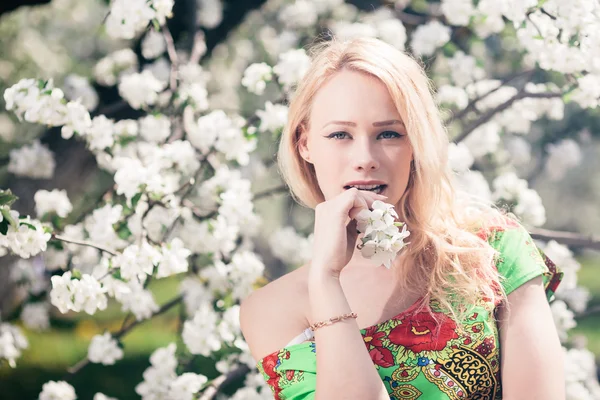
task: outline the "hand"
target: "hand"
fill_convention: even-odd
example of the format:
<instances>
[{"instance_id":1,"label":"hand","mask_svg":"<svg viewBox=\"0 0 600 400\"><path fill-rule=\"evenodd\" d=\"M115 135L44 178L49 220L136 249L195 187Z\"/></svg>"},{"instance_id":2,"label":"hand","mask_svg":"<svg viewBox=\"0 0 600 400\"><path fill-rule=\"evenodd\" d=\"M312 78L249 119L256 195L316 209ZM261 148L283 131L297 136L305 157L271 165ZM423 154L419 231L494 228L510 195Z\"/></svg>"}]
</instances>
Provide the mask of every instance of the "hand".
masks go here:
<instances>
[{"instance_id":1,"label":"hand","mask_svg":"<svg viewBox=\"0 0 600 400\"><path fill-rule=\"evenodd\" d=\"M315 211L315 221L313 255L310 268L310 276L324 276L338 278L342 270L351 260L358 235L355 217L363 209L369 210L375 199L384 201L388 197L365 190L359 190L355 188L350 188L337 196L316 206Z\"/></svg>"}]
</instances>

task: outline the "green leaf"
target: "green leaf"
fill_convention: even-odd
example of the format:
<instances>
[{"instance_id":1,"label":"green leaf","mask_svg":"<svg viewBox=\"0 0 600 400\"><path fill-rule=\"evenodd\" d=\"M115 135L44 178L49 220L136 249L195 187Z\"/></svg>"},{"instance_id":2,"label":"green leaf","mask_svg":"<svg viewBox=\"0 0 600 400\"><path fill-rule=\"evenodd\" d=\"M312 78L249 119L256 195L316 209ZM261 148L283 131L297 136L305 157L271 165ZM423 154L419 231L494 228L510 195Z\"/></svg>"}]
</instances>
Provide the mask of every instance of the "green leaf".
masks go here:
<instances>
[{"instance_id":1,"label":"green leaf","mask_svg":"<svg viewBox=\"0 0 600 400\"><path fill-rule=\"evenodd\" d=\"M10 189L6 189L8 190L0 190L0 206L10 206L19 198L13 194Z\"/></svg>"},{"instance_id":2,"label":"green leaf","mask_svg":"<svg viewBox=\"0 0 600 400\"><path fill-rule=\"evenodd\" d=\"M4 218L3 217L3 221L5 221L9 224L15 227L15 228L18 227L17 222L10 213L10 208L6 207L0 207L0 212Z\"/></svg>"},{"instance_id":3,"label":"green leaf","mask_svg":"<svg viewBox=\"0 0 600 400\"><path fill-rule=\"evenodd\" d=\"M143 194L143 193L140 192L133 197L131 201L132 203L132 208L134 211L136 207Z\"/></svg>"},{"instance_id":4,"label":"green leaf","mask_svg":"<svg viewBox=\"0 0 600 400\"><path fill-rule=\"evenodd\" d=\"M122 221L113 225L113 227L115 230L120 239L127 240L132 234L132 233L129 228L126 221Z\"/></svg>"},{"instance_id":5,"label":"green leaf","mask_svg":"<svg viewBox=\"0 0 600 400\"><path fill-rule=\"evenodd\" d=\"M82 274L80 270L76 268L73 268L72 271L72 275L71 275L73 279L80 279L82 278Z\"/></svg>"},{"instance_id":6,"label":"green leaf","mask_svg":"<svg viewBox=\"0 0 600 400\"><path fill-rule=\"evenodd\" d=\"M6 235L10 224L8 220L6 219L2 219L4 220L0 221L0 232L2 235Z\"/></svg>"},{"instance_id":7,"label":"green leaf","mask_svg":"<svg viewBox=\"0 0 600 400\"><path fill-rule=\"evenodd\" d=\"M21 227L23 225L28 227L33 230L37 230L35 226L26 222L20 222Z\"/></svg>"},{"instance_id":8,"label":"green leaf","mask_svg":"<svg viewBox=\"0 0 600 400\"><path fill-rule=\"evenodd\" d=\"M159 32L161 28L159 23L158 20L154 19L152 21L154 27L157 32Z\"/></svg>"}]
</instances>

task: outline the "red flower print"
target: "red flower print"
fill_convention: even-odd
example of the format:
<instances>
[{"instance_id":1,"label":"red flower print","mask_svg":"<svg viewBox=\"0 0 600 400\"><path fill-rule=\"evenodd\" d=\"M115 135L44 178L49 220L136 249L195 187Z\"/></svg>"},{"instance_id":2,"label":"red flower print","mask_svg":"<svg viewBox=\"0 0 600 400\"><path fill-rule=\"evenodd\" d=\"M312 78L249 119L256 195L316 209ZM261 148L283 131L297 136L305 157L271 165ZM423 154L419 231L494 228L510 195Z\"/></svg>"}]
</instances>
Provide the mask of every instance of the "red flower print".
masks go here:
<instances>
[{"instance_id":1,"label":"red flower print","mask_svg":"<svg viewBox=\"0 0 600 400\"><path fill-rule=\"evenodd\" d=\"M275 397L275 399L280 399L279 395L282 390L279 384L280 377L275 369L279 363L279 356L278 351L272 354L265 357L262 361L262 366L265 373L269 378L266 383L271 386Z\"/></svg>"},{"instance_id":2,"label":"red flower print","mask_svg":"<svg viewBox=\"0 0 600 400\"><path fill-rule=\"evenodd\" d=\"M368 328L363 336L363 339L371 357L373 363L382 367L390 367L394 365L393 355L390 350L384 347L380 339L386 336L386 332L377 332L377 326L372 327Z\"/></svg>"},{"instance_id":3,"label":"red flower print","mask_svg":"<svg viewBox=\"0 0 600 400\"><path fill-rule=\"evenodd\" d=\"M445 348L449 340L458 338L456 331L456 324L453 320L442 313L435 313L440 322L440 327L436 326L436 322L428 311L423 311L414 315L405 317L401 321L402 323L391 330L387 338L393 343L405 347L416 353L423 351L440 351ZM438 336L434 336L439 330Z\"/></svg>"}]
</instances>

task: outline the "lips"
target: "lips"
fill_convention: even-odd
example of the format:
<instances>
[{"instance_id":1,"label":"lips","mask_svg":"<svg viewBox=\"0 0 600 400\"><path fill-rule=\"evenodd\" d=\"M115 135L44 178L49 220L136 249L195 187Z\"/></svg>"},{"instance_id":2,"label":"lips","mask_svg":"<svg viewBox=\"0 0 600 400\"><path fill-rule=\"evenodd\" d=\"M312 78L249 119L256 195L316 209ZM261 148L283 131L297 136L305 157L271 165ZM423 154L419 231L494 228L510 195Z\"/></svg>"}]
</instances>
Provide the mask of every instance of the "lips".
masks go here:
<instances>
[{"instance_id":1,"label":"lips","mask_svg":"<svg viewBox=\"0 0 600 400\"><path fill-rule=\"evenodd\" d=\"M354 187L360 190L371 191L376 193L379 194L383 193L387 187L387 185L385 184L380 184L378 185L348 185L344 186L344 189L347 190L353 187Z\"/></svg>"}]
</instances>

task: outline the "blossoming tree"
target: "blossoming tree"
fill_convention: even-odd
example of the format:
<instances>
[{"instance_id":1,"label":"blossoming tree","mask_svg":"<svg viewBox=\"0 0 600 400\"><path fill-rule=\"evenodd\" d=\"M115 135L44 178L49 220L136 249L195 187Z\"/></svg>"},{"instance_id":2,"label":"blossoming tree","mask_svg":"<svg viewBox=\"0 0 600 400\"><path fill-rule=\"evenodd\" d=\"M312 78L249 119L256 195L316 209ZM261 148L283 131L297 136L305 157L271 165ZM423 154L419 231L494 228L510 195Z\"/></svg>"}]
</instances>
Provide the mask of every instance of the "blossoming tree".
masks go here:
<instances>
[{"instance_id":1,"label":"blossoming tree","mask_svg":"<svg viewBox=\"0 0 600 400\"><path fill-rule=\"evenodd\" d=\"M21 257L13 266L13 278L29 280L30 296L25 298L18 318L30 329L47 329L50 306L62 312L84 312L91 315L106 308L110 298L119 303L125 316L122 329L93 337L86 357L68 372L75 374L88 363L115 364L125 355L120 341L140 323L183 303L181 336L185 349L172 344L156 350L135 391L145 399L218 399L221 388L234 377L245 377L245 386L233 395L234 400L272 398L241 335L238 319L240 302L265 274L264 249L256 245L266 240L271 243L270 255L296 266L310 257L311 240L287 225L268 236L254 203L269 195L287 192L277 183L274 190L253 191L251 181L273 181L272 147L287 118L286 99L310 63L303 46L327 31L341 38L375 36L422 59L436 85L436 99L447 112L447 126L453 142L449 157L458 185L467 191L509 207L532 231L547 254L564 270L566 276L551 306L566 354L568 399L600 398L593 355L569 339L575 313L584 313L589 294L576 284L578 264L564 243L598 248L598 241L537 229L547 222L542 200L529 182L542 172L558 180L582 158L579 144L565 133L538 140L529 133L568 117L570 106L580 109L597 108L600 94L600 4L583 0L567 4L558 0L443 0L431 3L421 0L382 1L364 10L340 0L268 0L259 11L250 12L238 27L207 56L202 30L218 27L224 11L220 0L198 0L200 29L190 50L175 42L168 27L174 0L113 0L104 22L107 35L116 39L141 39L142 70L138 56L129 46L108 53L94 65L93 75L96 85L116 88L125 105L139 112L140 118L118 120L96 109L95 90L83 80L67 95L49 79L28 78L15 83L4 92L5 108L19 120L59 129L63 139L83 141L101 169L111 174L114 182L78 223L63 223L74 207L64 190L39 190L34 196L36 216L20 215L12 206L17 199L10 190L0 190L0 251ZM54 154L37 139L10 151L8 171L18 177L44 179L54 175ZM29 342L12 320L0 324L0 358L14 367ZM159 306L148 288L149 281L178 276L181 293ZM213 358L220 375L213 378L190 372L178 374L178 367L195 354ZM76 389L66 381L50 381L40 388L40 399L76 399ZM33 273L32 259L43 261L43 272ZM109 398L98 392L96 400Z\"/></svg>"}]
</instances>

